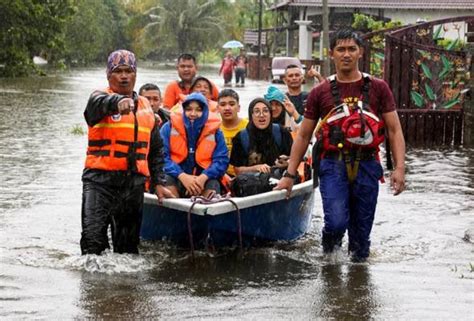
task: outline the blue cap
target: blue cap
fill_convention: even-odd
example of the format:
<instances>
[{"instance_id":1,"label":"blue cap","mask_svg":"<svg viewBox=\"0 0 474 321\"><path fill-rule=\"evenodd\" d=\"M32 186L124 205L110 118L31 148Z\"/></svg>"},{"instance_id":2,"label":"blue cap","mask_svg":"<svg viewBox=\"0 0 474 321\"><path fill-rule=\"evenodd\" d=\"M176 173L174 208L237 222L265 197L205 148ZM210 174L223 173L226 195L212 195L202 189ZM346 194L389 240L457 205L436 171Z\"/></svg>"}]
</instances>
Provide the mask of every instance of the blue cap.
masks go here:
<instances>
[{"instance_id":1,"label":"blue cap","mask_svg":"<svg viewBox=\"0 0 474 321\"><path fill-rule=\"evenodd\" d=\"M267 92L264 96L265 99L270 102L273 101L277 101L281 103L282 104L284 104L285 96L285 94L276 87L271 85L270 87L269 85Z\"/></svg>"}]
</instances>

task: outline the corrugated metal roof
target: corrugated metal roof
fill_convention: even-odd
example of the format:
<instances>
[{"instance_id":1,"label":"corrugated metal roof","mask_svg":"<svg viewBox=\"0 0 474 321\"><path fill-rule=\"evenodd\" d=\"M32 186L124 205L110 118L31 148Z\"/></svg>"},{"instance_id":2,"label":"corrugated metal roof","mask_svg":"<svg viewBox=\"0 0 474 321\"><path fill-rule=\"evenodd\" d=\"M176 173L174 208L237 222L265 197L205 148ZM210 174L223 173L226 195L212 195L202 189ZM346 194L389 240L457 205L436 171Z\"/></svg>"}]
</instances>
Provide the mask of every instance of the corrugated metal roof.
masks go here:
<instances>
[{"instance_id":1,"label":"corrugated metal roof","mask_svg":"<svg viewBox=\"0 0 474 321\"><path fill-rule=\"evenodd\" d=\"M443 9L474 10L474 1L472 0L413 0L328 0L329 7L350 8L364 8L387 9L411 9L415 10L420 9ZM277 3L273 8L278 8L286 6L297 6L320 7L322 6L322 0L285 0Z\"/></svg>"}]
</instances>

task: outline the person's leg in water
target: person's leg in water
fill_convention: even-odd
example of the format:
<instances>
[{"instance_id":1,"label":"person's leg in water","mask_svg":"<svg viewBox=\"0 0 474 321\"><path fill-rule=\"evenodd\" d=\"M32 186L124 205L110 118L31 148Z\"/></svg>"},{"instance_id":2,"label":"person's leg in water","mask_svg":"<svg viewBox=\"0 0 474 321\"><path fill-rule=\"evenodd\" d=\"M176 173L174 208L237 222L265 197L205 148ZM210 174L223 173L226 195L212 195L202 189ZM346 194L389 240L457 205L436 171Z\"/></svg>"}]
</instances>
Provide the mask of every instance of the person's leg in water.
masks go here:
<instances>
[{"instance_id":1,"label":"person's leg in water","mask_svg":"<svg viewBox=\"0 0 474 321\"><path fill-rule=\"evenodd\" d=\"M322 233L322 244L324 253L331 253L336 249L341 247L343 237L349 222L349 190L345 165L343 161L328 159L322 159L319 172L320 186L320 191L323 203L324 217L324 227Z\"/></svg>"},{"instance_id":2,"label":"person's leg in water","mask_svg":"<svg viewBox=\"0 0 474 321\"><path fill-rule=\"evenodd\" d=\"M373 224L379 190L379 179L383 174L383 170L379 162L374 159L369 161L361 161L359 165L359 169L351 190L351 207L350 219L348 229L349 246L348 250L352 260L355 262L363 262L368 258L370 251L370 235Z\"/></svg>"}]
</instances>

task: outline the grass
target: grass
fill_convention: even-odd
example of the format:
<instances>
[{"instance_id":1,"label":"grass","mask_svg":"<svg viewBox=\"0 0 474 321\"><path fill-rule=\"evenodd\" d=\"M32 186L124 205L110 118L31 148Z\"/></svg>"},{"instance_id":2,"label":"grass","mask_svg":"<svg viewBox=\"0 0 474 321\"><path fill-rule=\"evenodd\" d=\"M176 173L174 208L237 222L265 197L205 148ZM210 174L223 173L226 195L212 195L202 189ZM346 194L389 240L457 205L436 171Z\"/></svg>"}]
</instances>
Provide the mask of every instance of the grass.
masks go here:
<instances>
[{"instance_id":1,"label":"grass","mask_svg":"<svg viewBox=\"0 0 474 321\"><path fill-rule=\"evenodd\" d=\"M82 136L86 134L86 130L79 124L76 124L71 128L70 133L74 135Z\"/></svg>"}]
</instances>

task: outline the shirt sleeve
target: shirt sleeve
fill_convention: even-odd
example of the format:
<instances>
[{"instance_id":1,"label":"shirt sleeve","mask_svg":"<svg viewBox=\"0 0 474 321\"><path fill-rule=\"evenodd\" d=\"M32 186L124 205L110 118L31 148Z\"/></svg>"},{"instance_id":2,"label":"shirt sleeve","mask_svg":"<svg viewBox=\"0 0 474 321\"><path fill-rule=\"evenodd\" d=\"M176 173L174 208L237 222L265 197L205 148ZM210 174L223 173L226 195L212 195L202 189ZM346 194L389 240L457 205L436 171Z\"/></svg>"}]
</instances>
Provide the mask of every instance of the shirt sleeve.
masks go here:
<instances>
[{"instance_id":1,"label":"shirt sleeve","mask_svg":"<svg viewBox=\"0 0 474 321\"><path fill-rule=\"evenodd\" d=\"M91 94L84 112L84 116L88 126L92 127L101 121L104 117L112 115L118 113L118 102L127 96L116 94L109 94L105 92L100 91L96 91Z\"/></svg>"},{"instance_id":2,"label":"shirt sleeve","mask_svg":"<svg viewBox=\"0 0 474 321\"><path fill-rule=\"evenodd\" d=\"M156 184L164 185L164 179L165 181L164 172L164 166L163 141L160 134L158 126L155 126L151 132L150 143L150 147L148 157L148 164L150 172L151 179L153 186L158 185Z\"/></svg>"},{"instance_id":3,"label":"shirt sleeve","mask_svg":"<svg viewBox=\"0 0 474 321\"><path fill-rule=\"evenodd\" d=\"M176 99L177 94L176 93L176 89L177 85L175 80L167 85L164 95L163 102L163 106L168 109L172 108L176 103L177 102Z\"/></svg>"},{"instance_id":4,"label":"shirt sleeve","mask_svg":"<svg viewBox=\"0 0 474 321\"><path fill-rule=\"evenodd\" d=\"M375 88L373 89L376 90L377 102L376 106L380 106L380 112L382 113L386 113L391 112L396 110L396 106L394 97L392 92L390 88L387 83L383 80L382 79L378 79L374 81Z\"/></svg>"},{"instance_id":5,"label":"shirt sleeve","mask_svg":"<svg viewBox=\"0 0 474 321\"><path fill-rule=\"evenodd\" d=\"M164 165L164 169L165 173L173 177L177 178L180 174L184 172L182 168L178 164L171 160L170 151L170 144L169 146L170 138L170 133L171 131L170 122L166 122L163 126L160 131L161 136L163 140L163 147Z\"/></svg>"}]
</instances>

